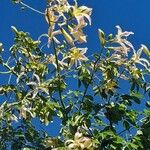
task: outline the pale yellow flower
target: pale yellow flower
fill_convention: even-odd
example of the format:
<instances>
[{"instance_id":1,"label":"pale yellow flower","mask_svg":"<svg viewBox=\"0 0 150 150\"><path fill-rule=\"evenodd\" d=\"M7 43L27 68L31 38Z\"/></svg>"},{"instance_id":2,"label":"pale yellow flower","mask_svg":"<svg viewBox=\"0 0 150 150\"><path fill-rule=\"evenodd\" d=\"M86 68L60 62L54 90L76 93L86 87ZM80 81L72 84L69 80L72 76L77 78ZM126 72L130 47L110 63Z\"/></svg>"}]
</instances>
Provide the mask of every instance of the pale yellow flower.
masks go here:
<instances>
[{"instance_id":1,"label":"pale yellow flower","mask_svg":"<svg viewBox=\"0 0 150 150\"><path fill-rule=\"evenodd\" d=\"M67 140L65 143L66 148L67 146L67 150L71 150L75 149L78 150L83 149L81 150L87 149L91 149L93 147L92 140L92 139L88 137L84 137L82 133L76 132L74 138L74 140Z\"/></svg>"},{"instance_id":2,"label":"pale yellow flower","mask_svg":"<svg viewBox=\"0 0 150 150\"><path fill-rule=\"evenodd\" d=\"M82 28L83 30L83 26L84 28L87 24L84 22L83 18L80 23L81 24L79 24L73 28L74 27L69 26L69 28L70 32L75 39L75 41L80 42L78 43L83 43L87 42L86 39L86 35L84 34Z\"/></svg>"},{"instance_id":3,"label":"pale yellow flower","mask_svg":"<svg viewBox=\"0 0 150 150\"><path fill-rule=\"evenodd\" d=\"M74 63L76 67L77 66L79 62L79 64L80 66L82 61L87 61L88 59L85 55L85 54L87 50L87 48L78 48L74 47L70 49L69 55L64 58L64 59L68 59L69 57L70 62L69 62L71 66L72 66Z\"/></svg>"},{"instance_id":4,"label":"pale yellow flower","mask_svg":"<svg viewBox=\"0 0 150 150\"><path fill-rule=\"evenodd\" d=\"M82 20L86 21L83 19L86 18L89 22L90 26L91 24L91 17L90 17L92 12L92 8L89 8L85 6L80 6L79 8L76 4L76 6L72 6L72 14L77 20L77 21L79 25Z\"/></svg>"}]
</instances>

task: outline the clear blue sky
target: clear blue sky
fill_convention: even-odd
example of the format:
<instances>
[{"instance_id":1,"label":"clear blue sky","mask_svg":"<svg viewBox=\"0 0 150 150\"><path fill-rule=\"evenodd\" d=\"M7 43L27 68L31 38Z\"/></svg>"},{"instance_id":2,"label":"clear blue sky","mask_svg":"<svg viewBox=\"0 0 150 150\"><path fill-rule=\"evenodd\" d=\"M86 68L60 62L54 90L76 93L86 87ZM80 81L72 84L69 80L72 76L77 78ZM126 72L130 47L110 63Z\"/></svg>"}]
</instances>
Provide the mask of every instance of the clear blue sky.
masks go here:
<instances>
[{"instance_id":1,"label":"clear blue sky","mask_svg":"<svg viewBox=\"0 0 150 150\"><path fill-rule=\"evenodd\" d=\"M127 30L131 30L136 34L131 38L133 42L137 47L140 43L144 43L150 46L150 23L149 19L150 15L150 0L78 0L79 4L87 5L93 9L92 22L93 20L92 27L87 27L88 37L88 41L90 46L89 53L90 53L94 50L96 50L95 45L98 45L97 30L99 28L103 29L106 33L110 33L115 31L115 25L119 25L123 28ZM20 7L11 4L10 0L1 0L0 5L0 41L4 43L6 48L12 43L12 33L10 28L12 24L13 25L22 30L30 32L31 36L36 39L40 34L47 32L47 24L42 16L33 12L30 10L20 11ZM22 1L42 11L44 11L45 5L45 0L26 0Z\"/></svg>"},{"instance_id":2,"label":"clear blue sky","mask_svg":"<svg viewBox=\"0 0 150 150\"><path fill-rule=\"evenodd\" d=\"M92 21L92 26L87 27L86 31L88 35L88 48L89 46L88 55L93 54L93 51L97 51L99 48L99 42L97 34L97 29L99 28L103 29L107 33L111 33L116 31L115 26L120 25L124 29L128 31L132 31L136 34L130 38L132 42L135 46L135 49L139 47L141 43L146 44L149 48L150 46L150 0L78 0L79 4L87 5L89 7L93 8ZM8 0L0 0L0 42L4 43L5 51L5 57L7 57L10 45L13 43L13 34L11 31L11 25L16 26L20 30L26 31L30 33L33 38L36 39L43 33L47 33L47 24L43 16L32 11L27 9L23 11L20 10L20 7L14 5ZM24 2L44 12L45 6L44 0L24 0ZM1 84L9 79L7 78L0 79L0 84ZM51 134L55 134L54 130Z\"/></svg>"}]
</instances>

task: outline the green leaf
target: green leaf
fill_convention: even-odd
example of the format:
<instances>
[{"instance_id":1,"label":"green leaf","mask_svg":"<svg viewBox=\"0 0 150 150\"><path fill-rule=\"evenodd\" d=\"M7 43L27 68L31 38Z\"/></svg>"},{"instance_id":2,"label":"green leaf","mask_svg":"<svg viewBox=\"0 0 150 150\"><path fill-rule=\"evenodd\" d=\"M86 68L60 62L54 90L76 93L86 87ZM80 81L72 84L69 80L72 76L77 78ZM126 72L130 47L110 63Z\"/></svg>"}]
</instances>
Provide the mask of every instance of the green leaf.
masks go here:
<instances>
[{"instance_id":1,"label":"green leaf","mask_svg":"<svg viewBox=\"0 0 150 150\"><path fill-rule=\"evenodd\" d=\"M34 140L32 135L31 134L31 133L25 133L25 137L28 141L29 142L33 142ZM32 134L33 134L34 133L32 133Z\"/></svg>"},{"instance_id":2,"label":"green leaf","mask_svg":"<svg viewBox=\"0 0 150 150\"><path fill-rule=\"evenodd\" d=\"M109 34L108 37L108 41L111 41L113 39L113 35L111 34Z\"/></svg>"},{"instance_id":3,"label":"green leaf","mask_svg":"<svg viewBox=\"0 0 150 150\"><path fill-rule=\"evenodd\" d=\"M84 97L90 100L93 101L93 97L90 95L87 95Z\"/></svg>"},{"instance_id":4,"label":"green leaf","mask_svg":"<svg viewBox=\"0 0 150 150\"><path fill-rule=\"evenodd\" d=\"M122 99L125 100L129 100L127 101L132 100L138 104L142 103L141 102L139 98L142 98L142 95L138 93L131 93L131 95L126 94L121 96Z\"/></svg>"},{"instance_id":5,"label":"green leaf","mask_svg":"<svg viewBox=\"0 0 150 150\"><path fill-rule=\"evenodd\" d=\"M131 92L131 96L132 96L136 97L140 99L143 98L143 95L139 94L141 93L135 92Z\"/></svg>"},{"instance_id":6,"label":"green leaf","mask_svg":"<svg viewBox=\"0 0 150 150\"><path fill-rule=\"evenodd\" d=\"M128 121L124 120L126 121L123 121L123 125L127 131L130 127L130 123L129 125Z\"/></svg>"},{"instance_id":7,"label":"green leaf","mask_svg":"<svg viewBox=\"0 0 150 150\"><path fill-rule=\"evenodd\" d=\"M150 110L144 109L144 114L146 117L150 117Z\"/></svg>"},{"instance_id":8,"label":"green leaf","mask_svg":"<svg viewBox=\"0 0 150 150\"><path fill-rule=\"evenodd\" d=\"M137 150L139 146L138 145L133 143L129 143L128 146L130 148Z\"/></svg>"}]
</instances>

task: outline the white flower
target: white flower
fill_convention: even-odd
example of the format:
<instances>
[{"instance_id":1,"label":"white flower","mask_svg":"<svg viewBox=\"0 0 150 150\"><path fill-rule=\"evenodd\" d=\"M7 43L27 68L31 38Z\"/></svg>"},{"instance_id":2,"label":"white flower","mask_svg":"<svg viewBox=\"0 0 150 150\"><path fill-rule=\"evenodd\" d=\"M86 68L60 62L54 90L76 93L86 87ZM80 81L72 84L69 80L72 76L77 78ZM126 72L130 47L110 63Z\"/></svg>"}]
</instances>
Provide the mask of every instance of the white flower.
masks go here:
<instances>
[{"instance_id":1,"label":"white flower","mask_svg":"<svg viewBox=\"0 0 150 150\"><path fill-rule=\"evenodd\" d=\"M33 86L34 87L32 91L29 92L32 94L32 98L35 98L39 91L45 92L48 96L49 95L49 91L47 85L45 83L41 83L39 76L37 74L33 74L34 77L36 78L37 82L34 82L32 81L26 84L29 86Z\"/></svg>"},{"instance_id":2,"label":"white flower","mask_svg":"<svg viewBox=\"0 0 150 150\"><path fill-rule=\"evenodd\" d=\"M134 50L134 48L132 44L133 43L130 43L127 39L128 36L135 33L131 32L125 31L123 33L122 28L121 30L120 26L117 25L116 28L118 29L118 33L117 34L113 40L112 42L120 45L118 46L114 46L113 48L115 51L121 53L119 54L123 54L127 55L129 50L132 49Z\"/></svg>"},{"instance_id":3,"label":"white flower","mask_svg":"<svg viewBox=\"0 0 150 150\"><path fill-rule=\"evenodd\" d=\"M127 62L127 58L122 57L121 55L117 54L113 53L115 54L112 54L110 58L107 58L112 62L113 62L118 65L125 65Z\"/></svg>"},{"instance_id":4,"label":"white flower","mask_svg":"<svg viewBox=\"0 0 150 150\"><path fill-rule=\"evenodd\" d=\"M54 55L52 54L50 54L47 58L47 63L49 63L53 65L54 65L55 68L57 68L56 59ZM59 68L60 69L62 70L68 66L69 65L62 60L58 60Z\"/></svg>"},{"instance_id":5,"label":"white flower","mask_svg":"<svg viewBox=\"0 0 150 150\"><path fill-rule=\"evenodd\" d=\"M141 57L142 51L146 48L147 50L147 47L146 46L142 44L140 49L136 52L135 50L134 53L132 57L132 60L136 63L140 64L145 67L145 69L149 70L150 72L150 61L146 60L148 59L142 58Z\"/></svg>"},{"instance_id":6,"label":"white flower","mask_svg":"<svg viewBox=\"0 0 150 150\"><path fill-rule=\"evenodd\" d=\"M127 54L130 49L131 48L128 48L125 44L121 43L121 46L116 47L112 47L115 52L119 52L118 53L127 55Z\"/></svg>"}]
</instances>

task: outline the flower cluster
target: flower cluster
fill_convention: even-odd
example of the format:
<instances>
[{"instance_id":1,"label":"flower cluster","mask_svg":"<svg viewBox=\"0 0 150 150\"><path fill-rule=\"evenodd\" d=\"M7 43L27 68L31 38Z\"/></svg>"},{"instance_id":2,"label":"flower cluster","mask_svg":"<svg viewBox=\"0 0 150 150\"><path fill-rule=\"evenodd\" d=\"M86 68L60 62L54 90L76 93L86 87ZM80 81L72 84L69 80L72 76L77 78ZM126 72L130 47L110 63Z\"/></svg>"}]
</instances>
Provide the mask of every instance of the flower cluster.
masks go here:
<instances>
[{"instance_id":1,"label":"flower cluster","mask_svg":"<svg viewBox=\"0 0 150 150\"><path fill-rule=\"evenodd\" d=\"M67 42L71 47L69 50L68 54L70 54L70 55L66 57L70 58L70 63L71 67L75 62L76 67L77 66L77 62L78 60L80 65L81 64L80 61L83 60L87 60L85 56L84 55L86 51L87 48L77 48L76 49L75 42L79 43L83 43L87 42L86 37L86 36L83 31L83 28L87 26L88 22L91 26L91 17L92 9L85 6L78 6L76 0L74 5L70 5L66 0L57 1L51 0L48 4L49 7L45 10L45 18L49 26L48 33L48 46L50 46L50 44L52 41L58 44L63 43L59 41L57 37L59 35L63 35L65 42ZM54 64L53 62L53 64L56 68L56 63ZM64 61L66 59L65 57Z\"/></svg>"}]
</instances>

